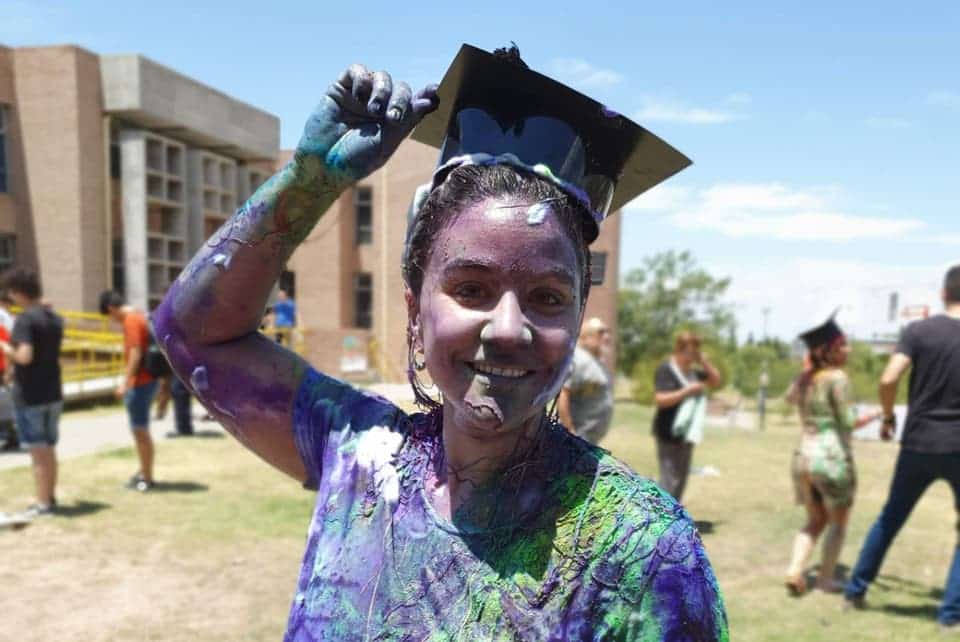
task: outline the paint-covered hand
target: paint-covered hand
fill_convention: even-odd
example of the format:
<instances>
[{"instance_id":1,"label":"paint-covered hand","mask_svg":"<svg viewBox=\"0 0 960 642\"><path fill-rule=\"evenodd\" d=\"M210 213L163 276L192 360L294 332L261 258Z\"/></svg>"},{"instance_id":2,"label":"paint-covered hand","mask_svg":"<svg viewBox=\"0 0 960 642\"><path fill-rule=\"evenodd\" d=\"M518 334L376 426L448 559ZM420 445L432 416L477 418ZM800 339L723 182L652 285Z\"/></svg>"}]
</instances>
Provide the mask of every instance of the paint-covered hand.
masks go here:
<instances>
[{"instance_id":1,"label":"paint-covered hand","mask_svg":"<svg viewBox=\"0 0 960 642\"><path fill-rule=\"evenodd\" d=\"M438 106L437 86L431 85L414 94L408 84L394 81L387 72L372 72L362 65L356 64L348 68L335 83L330 86L319 105L310 116L294 156L294 163L309 176L317 176L316 172L342 186L348 185L368 175L382 166L421 119Z\"/></svg>"}]
</instances>

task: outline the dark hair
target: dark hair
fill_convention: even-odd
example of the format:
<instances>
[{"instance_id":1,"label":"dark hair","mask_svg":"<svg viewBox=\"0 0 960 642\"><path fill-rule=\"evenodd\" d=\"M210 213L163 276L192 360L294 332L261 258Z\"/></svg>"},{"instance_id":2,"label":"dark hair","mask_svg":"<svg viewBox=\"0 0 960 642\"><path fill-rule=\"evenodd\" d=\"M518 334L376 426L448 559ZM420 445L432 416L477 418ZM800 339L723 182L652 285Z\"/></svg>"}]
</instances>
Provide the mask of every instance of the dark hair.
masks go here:
<instances>
[{"instance_id":1,"label":"dark hair","mask_svg":"<svg viewBox=\"0 0 960 642\"><path fill-rule=\"evenodd\" d=\"M442 184L430 194L417 215L418 223L409 239L402 268L404 281L415 297L419 298L422 289L425 271L429 262L436 236L465 208L488 199L510 197L534 203L550 200L551 211L558 217L567 236L574 245L581 274L581 301L586 302L590 287L590 256L583 234L583 218L590 215L579 201L550 182L522 169L504 165L465 165L453 169ZM436 403L425 392L418 380L413 366L414 336L408 327L408 374L418 405L436 408Z\"/></svg>"},{"instance_id":2,"label":"dark hair","mask_svg":"<svg viewBox=\"0 0 960 642\"><path fill-rule=\"evenodd\" d=\"M944 280L944 288L946 301L949 303L960 303L960 263L949 269L946 274Z\"/></svg>"},{"instance_id":3,"label":"dark hair","mask_svg":"<svg viewBox=\"0 0 960 642\"><path fill-rule=\"evenodd\" d=\"M106 290L101 293L99 300L99 307L100 313L106 315L109 311L109 307L119 307L125 305L126 302L123 296L117 292L112 290Z\"/></svg>"},{"instance_id":4,"label":"dark hair","mask_svg":"<svg viewBox=\"0 0 960 642\"><path fill-rule=\"evenodd\" d=\"M38 275L34 271L23 268L15 268L4 276L4 284L7 289L23 295L32 300L39 299L42 295L42 289Z\"/></svg>"}]
</instances>

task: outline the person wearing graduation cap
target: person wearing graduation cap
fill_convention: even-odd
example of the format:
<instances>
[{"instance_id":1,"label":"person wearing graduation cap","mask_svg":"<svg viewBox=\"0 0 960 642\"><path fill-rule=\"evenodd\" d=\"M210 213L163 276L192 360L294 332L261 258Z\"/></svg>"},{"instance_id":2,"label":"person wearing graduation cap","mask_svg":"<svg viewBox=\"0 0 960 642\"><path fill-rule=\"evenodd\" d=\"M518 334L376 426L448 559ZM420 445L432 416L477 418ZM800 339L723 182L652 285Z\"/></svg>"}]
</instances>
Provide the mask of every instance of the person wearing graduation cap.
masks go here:
<instances>
[{"instance_id":1,"label":"person wearing graduation cap","mask_svg":"<svg viewBox=\"0 0 960 642\"><path fill-rule=\"evenodd\" d=\"M834 577L856 488L856 475L851 444L852 432L876 419L878 414L858 419L852 406L850 381L843 369L851 352L845 336L833 314L826 322L799 335L808 349L804 371L792 385L788 398L798 406L802 429L801 443L793 458L792 473L797 503L804 505L807 515L806 524L795 536L791 560L785 578L786 589L794 596L802 595L807 589L805 570L819 536L826 530L819 573L815 584L818 589L833 593L841 591L843 586Z\"/></svg>"},{"instance_id":2,"label":"person wearing graduation cap","mask_svg":"<svg viewBox=\"0 0 960 642\"><path fill-rule=\"evenodd\" d=\"M464 45L440 85L414 93L406 84L354 64L330 87L309 119L292 161L268 182L201 248L154 314L154 326L172 367L223 425L258 456L317 492L316 506L285 639L622 640L727 640L726 614L715 577L691 519L671 497L602 450L568 433L549 410L569 368L590 284L588 247L606 213L688 165L688 160L649 132L582 95L526 68L515 48L492 54ZM409 377L422 412L408 414L391 403L321 373L256 331L264 305L285 261L341 193L381 166L419 122L414 138L441 148L440 163L431 181L415 197L402 264L408 315Z\"/></svg>"}]
</instances>

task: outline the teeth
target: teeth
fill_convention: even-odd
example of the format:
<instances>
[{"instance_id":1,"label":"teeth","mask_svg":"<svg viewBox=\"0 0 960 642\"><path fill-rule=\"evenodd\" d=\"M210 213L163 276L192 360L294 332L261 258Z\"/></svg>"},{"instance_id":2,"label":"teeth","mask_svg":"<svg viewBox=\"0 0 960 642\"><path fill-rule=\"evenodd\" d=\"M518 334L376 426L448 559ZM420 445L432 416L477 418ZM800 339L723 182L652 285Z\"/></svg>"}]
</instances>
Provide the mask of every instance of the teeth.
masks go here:
<instances>
[{"instance_id":1,"label":"teeth","mask_svg":"<svg viewBox=\"0 0 960 642\"><path fill-rule=\"evenodd\" d=\"M526 370L514 368L504 368L494 367L479 363L474 363L473 365L474 369L481 373L510 378L518 378L524 376L527 372Z\"/></svg>"}]
</instances>

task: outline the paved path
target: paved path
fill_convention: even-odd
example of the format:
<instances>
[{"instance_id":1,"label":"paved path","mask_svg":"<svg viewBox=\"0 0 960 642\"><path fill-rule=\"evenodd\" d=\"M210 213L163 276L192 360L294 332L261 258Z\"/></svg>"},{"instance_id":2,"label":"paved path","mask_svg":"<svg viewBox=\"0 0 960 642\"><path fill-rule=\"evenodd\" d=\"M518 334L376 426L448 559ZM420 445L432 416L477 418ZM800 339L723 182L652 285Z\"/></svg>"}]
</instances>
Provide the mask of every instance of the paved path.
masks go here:
<instances>
[{"instance_id":1,"label":"paved path","mask_svg":"<svg viewBox=\"0 0 960 642\"><path fill-rule=\"evenodd\" d=\"M126 411L119 406L116 411L108 409L89 411L65 412L60 423L60 438L57 448L58 459L64 459L124 447L133 447L133 439L129 429ZM151 433L155 440L165 440L167 433L174 431L172 403L164 420L151 420ZM30 465L30 456L25 451L17 453L0 453L0 469L12 468ZM200 431L215 430L219 432L223 429L215 422L201 422L198 418L204 414L203 409L198 403L194 403L194 429Z\"/></svg>"},{"instance_id":2,"label":"paved path","mask_svg":"<svg viewBox=\"0 0 960 642\"><path fill-rule=\"evenodd\" d=\"M89 411L65 412L60 422L60 438L57 448L58 459L64 459L124 447L133 447L133 440L129 430L126 411L118 406L116 410L104 409ZM397 403L414 400L408 384L374 384L369 389ZM173 404L171 400L166 419L160 420L151 420L151 433L155 440L167 440L167 434L174 431ZM30 456L25 451L16 453L0 453L0 470L30 465ZM203 406L193 400L194 429L201 432L210 431L223 432L218 423L198 421L205 413Z\"/></svg>"}]
</instances>

